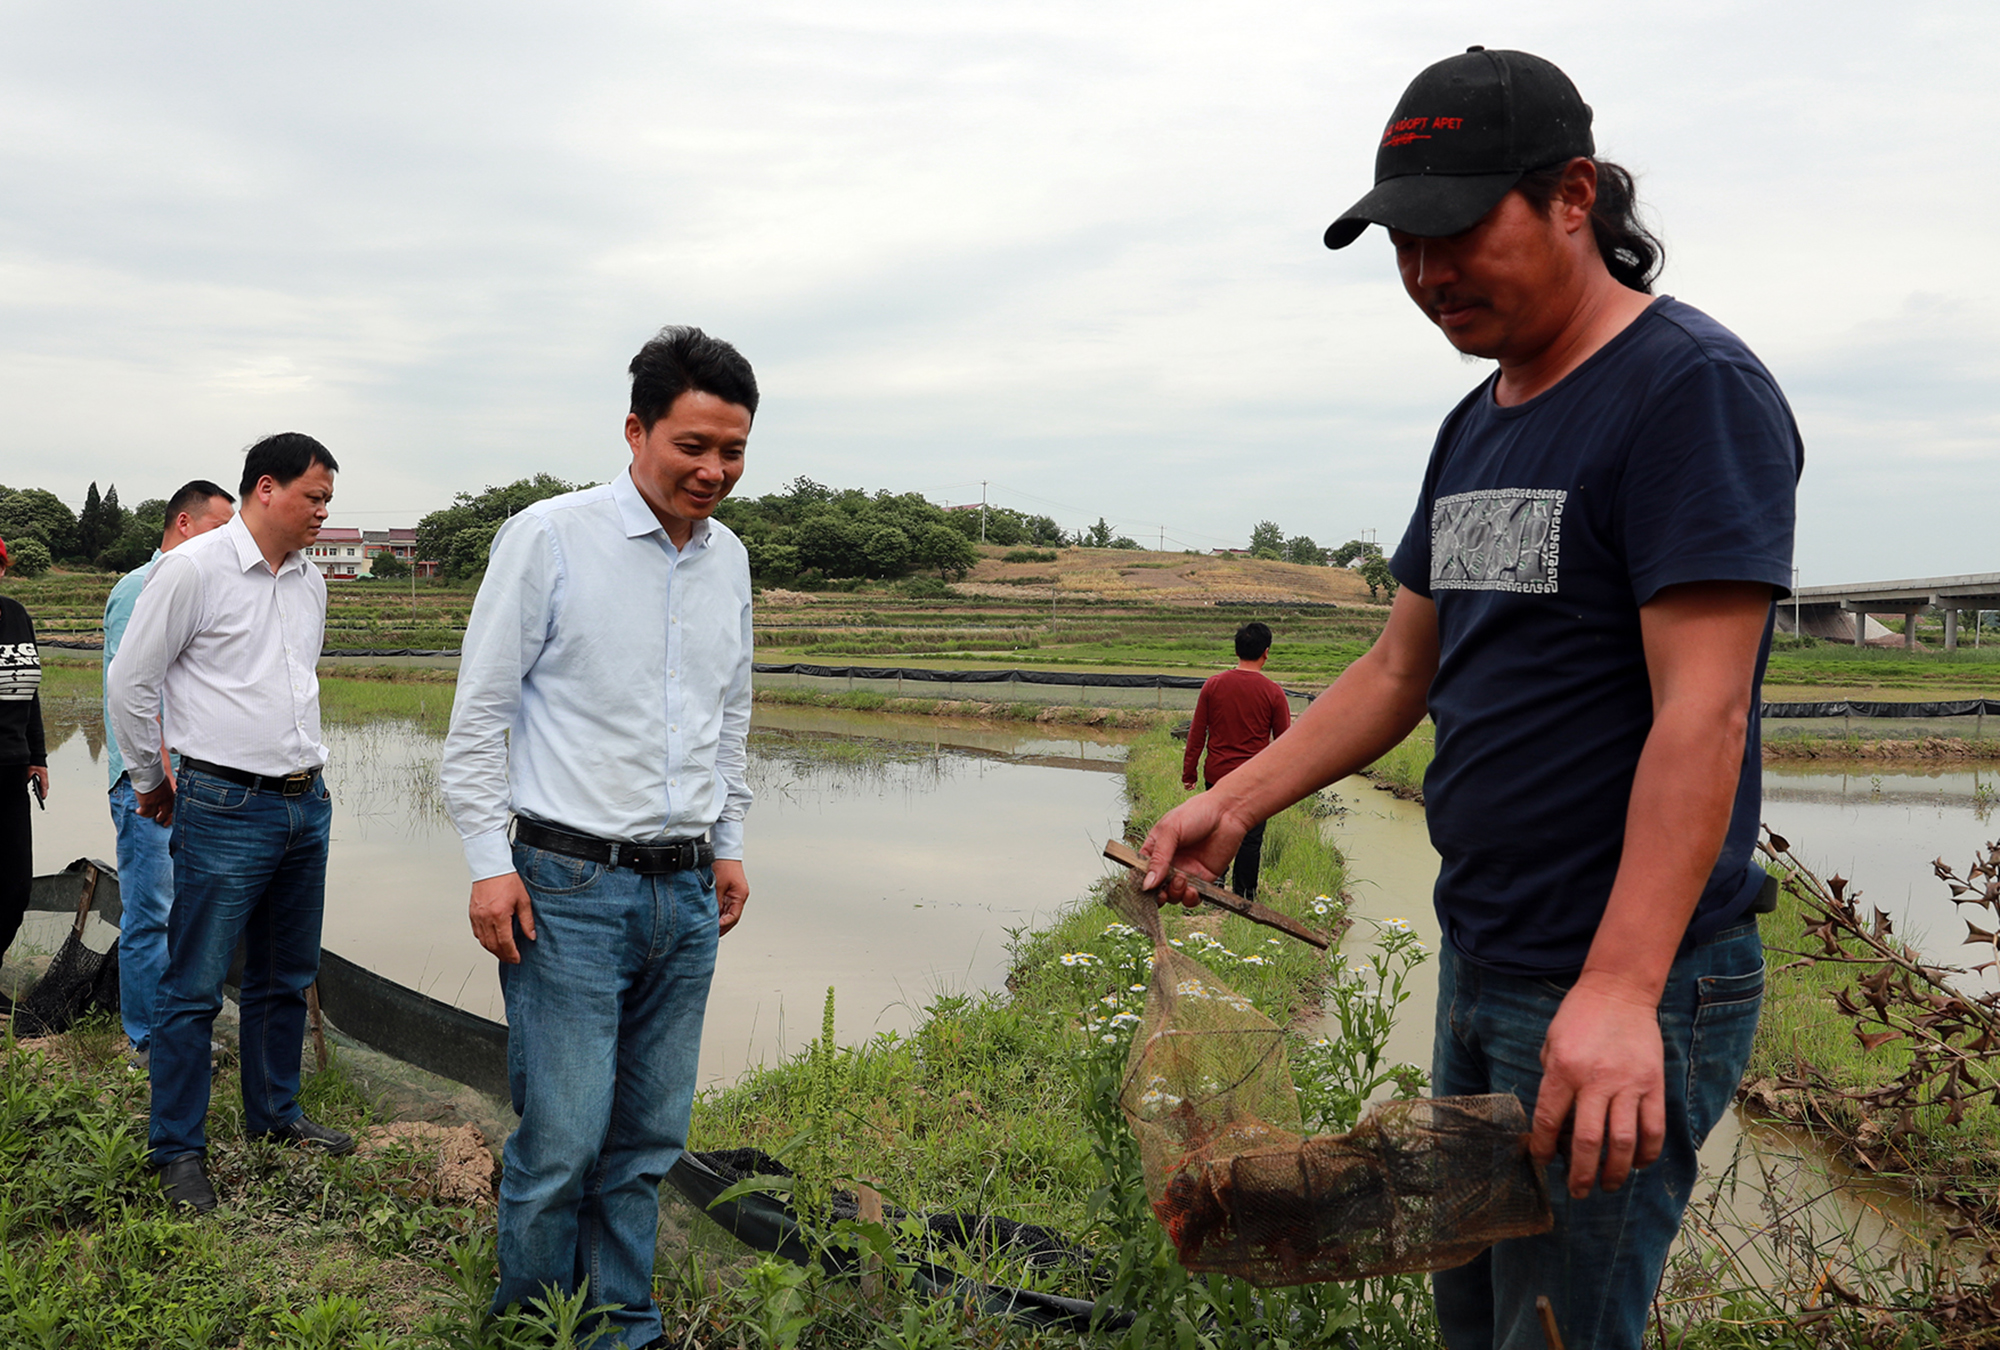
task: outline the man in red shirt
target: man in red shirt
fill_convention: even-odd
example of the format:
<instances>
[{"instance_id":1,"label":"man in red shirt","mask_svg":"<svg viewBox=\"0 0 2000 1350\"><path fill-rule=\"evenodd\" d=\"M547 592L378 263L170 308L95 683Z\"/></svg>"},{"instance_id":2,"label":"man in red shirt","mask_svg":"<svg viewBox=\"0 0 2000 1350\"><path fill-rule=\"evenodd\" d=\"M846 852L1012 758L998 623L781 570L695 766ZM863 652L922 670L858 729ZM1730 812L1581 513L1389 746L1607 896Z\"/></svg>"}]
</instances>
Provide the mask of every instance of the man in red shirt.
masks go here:
<instances>
[{"instance_id":1,"label":"man in red shirt","mask_svg":"<svg viewBox=\"0 0 2000 1350\"><path fill-rule=\"evenodd\" d=\"M1193 790L1197 765L1207 744L1204 784L1212 788L1218 781L1251 758L1290 727L1289 705L1282 688L1262 674L1274 636L1267 625L1254 621L1241 627L1233 637L1239 665L1207 679L1199 695L1188 735L1183 770L1183 787ZM1228 886L1245 899L1255 898L1265 823L1261 821L1243 837L1228 878Z\"/></svg>"}]
</instances>

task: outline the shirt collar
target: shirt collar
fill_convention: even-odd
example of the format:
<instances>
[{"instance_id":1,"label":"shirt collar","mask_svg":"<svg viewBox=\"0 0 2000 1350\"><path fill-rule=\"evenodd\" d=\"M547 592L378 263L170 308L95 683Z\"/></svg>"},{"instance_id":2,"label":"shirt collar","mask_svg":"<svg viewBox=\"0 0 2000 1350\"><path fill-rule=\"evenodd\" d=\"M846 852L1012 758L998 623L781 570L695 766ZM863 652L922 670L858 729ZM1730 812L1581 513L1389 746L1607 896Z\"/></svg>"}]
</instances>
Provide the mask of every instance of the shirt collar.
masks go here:
<instances>
[{"instance_id":1,"label":"shirt collar","mask_svg":"<svg viewBox=\"0 0 2000 1350\"><path fill-rule=\"evenodd\" d=\"M245 572L265 566L265 560L260 547L239 513L220 529L228 534L235 551L241 570ZM294 550L287 553L276 570L278 574L308 566L302 552Z\"/></svg>"},{"instance_id":2,"label":"shirt collar","mask_svg":"<svg viewBox=\"0 0 2000 1350\"><path fill-rule=\"evenodd\" d=\"M656 533L665 535L664 528L633 482L629 468L617 476L611 485L611 493L628 537L637 538ZM708 547L714 538L707 519L694 521L688 547Z\"/></svg>"}]
</instances>

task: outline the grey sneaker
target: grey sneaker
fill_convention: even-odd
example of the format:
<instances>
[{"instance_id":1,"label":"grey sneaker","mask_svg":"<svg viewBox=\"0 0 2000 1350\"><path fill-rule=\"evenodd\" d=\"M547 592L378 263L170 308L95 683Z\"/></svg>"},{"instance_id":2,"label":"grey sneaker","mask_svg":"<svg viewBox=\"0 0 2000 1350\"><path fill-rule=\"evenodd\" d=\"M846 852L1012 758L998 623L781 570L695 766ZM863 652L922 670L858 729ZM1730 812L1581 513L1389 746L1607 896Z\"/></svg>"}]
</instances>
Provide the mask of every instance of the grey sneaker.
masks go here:
<instances>
[{"instance_id":1,"label":"grey sneaker","mask_svg":"<svg viewBox=\"0 0 2000 1350\"><path fill-rule=\"evenodd\" d=\"M170 1208L176 1210L188 1210L198 1214L210 1212L216 1208L218 1200L207 1176L204 1156L194 1153L166 1164L159 1169L161 1185Z\"/></svg>"},{"instance_id":2,"label":"grey sneaker","mask_svg":"<svg viewBox=\"0 0 2000 1350\"><path fill-rule=\"evenodd\" d=\"M340 1156L353 1152L356 1146L354 1139L348 1134L319 1124L302 1115L288 1125L261 1137L288 1145L317 1149L330 1156Z\"/></svg>"}]
</instances>

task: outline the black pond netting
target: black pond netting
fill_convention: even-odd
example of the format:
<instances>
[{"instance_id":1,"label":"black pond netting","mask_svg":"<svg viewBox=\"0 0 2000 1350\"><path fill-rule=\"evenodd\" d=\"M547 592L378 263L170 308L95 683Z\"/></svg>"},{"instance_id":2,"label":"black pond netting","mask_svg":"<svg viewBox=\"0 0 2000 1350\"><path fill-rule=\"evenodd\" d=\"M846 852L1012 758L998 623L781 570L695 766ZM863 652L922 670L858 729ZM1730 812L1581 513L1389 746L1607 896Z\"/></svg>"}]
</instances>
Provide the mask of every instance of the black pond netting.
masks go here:
<instances>
[{"instance_id":1,"label":"black pond netting","mask_svg":"<svg viewBox=\"0 0 2000 1350\"><path fill-rule=\"evenodd\" d=\"M796 1217L782 1198L757 1191L716 1203L728 1188L755 1176L787 1178L792 1173L773 1157L751 1148L684 1154L666 1179L708 1217L748 1245L805 1265L815 1257L799 1236ZM953 1212L914 1214L884 1205L884 1222L893 1227L913 1218L927 1231L927 1247L959 1247L971 1254L1017 1260L1031 1270L1090 1269L1091 1257L1052 1230L995 1216ZM1084 1300L976 1281L924 1256L909 1261L915 1282L928 1296L966 1302L983 1312L1054 1328L1117 1330L1131 1324L1131 1315ZM817 1259L829 1270L849 1274L857 1265L851 1253L822 1250ZM831 1206L834 1218L857 1218L860 1208L853 1192L835 1192Z\"/></svg>"},{"instance_id":2,"label":"black pond netting","mask_svg":"<svg viewBox=\"0 0 2000 1350\"><path fill-rule=\"evenodd\" d=\"M72 928L42 977L24 997L16 1002L13 1017L14 1033L23 1037L54 1035L69 1029L77 1020L92 1012L117 1013L120 1007L118 944L114 942L106 952L96 952L84 944L83 935L97 888L98 874L95 868L87 868Z\"/></svg>"}]
</instances>

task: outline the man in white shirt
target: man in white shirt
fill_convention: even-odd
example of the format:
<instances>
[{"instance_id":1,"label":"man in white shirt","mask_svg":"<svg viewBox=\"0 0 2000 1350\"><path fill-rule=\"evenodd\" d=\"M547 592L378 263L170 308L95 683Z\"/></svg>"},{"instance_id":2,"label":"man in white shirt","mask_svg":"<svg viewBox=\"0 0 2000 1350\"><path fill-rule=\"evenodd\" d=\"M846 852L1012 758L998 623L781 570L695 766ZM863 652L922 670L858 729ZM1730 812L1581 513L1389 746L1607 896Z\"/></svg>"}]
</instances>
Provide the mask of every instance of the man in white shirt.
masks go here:
<instances>
[{"instance_id":1,"label":"man in white shirt","mask_svg":"<svg viewBox=\"0 0 2000 1350\"><path fill-rule=\"evenodd\" d=\"M506 1143L499 1207L496 1311L589 1281L588 1303L611 1305L612 1345L647 1347L663 1334L651 1293L661 1179L679 1157L687 1135L704 1011L719 936L735 926L750 891L741 862L753 639L748 555L736 535L709 517L739 479L759 392L750 366L734 348L693 328L666 327L630 363L633 389L625 430L632 464L610 484L540 501L514 517L497 534L465 639L441 782L473 875L470 916L478 940L497 957L508 1017L511 1094L522 1123Z\"/></svg>"},{"instance_id":2,"label":"man in white shirt","mask_svg":"<svg viewBox=\"0 0 2000 1350\"><path fill-rule=\"evenodd\" d=\"M150 1154L171 1204L205 1212L217 1203L204 1166L211 1081L209 1038L234 948L243 939L248 953L239 995L245 1134L344 1154L354 1147L351 1137L307 1120L297 1103L308 986L317 978L331 804L321 773L328 755L320 736L317 673L326 609L325 582L304 556L326 518L337 464L321 443L297 432L260 440L246 452L239 517L161 557L140 596L108 676L113 726L142 815L171 827L176 893L169 920L168 961L152 1028ZM181 762L177 785L166 776L156 718Z\"/></svg>"},{"instance_id":3,"label":"man in white shirt","mask_svg":"<svg viewBox=\"0 0 2000 1350\"><path fill-rule=\"evenodd\" d=\"M106 674L104 711L110 811L114 822L122 915L119 924L120 1015L137 1064L149 1062L153 1007L167 956L167 921L174 893L168 829L139 815L137 801L112 724L108 674L141 591L157 562L180 544L226 524L233 516L234 496L208 480L194 480L182 486L167 502L161 543L148 562L122 577L106 598L102 663ZM171 780L171 765L162 768Z\"/></svg>"}]
</instances>

